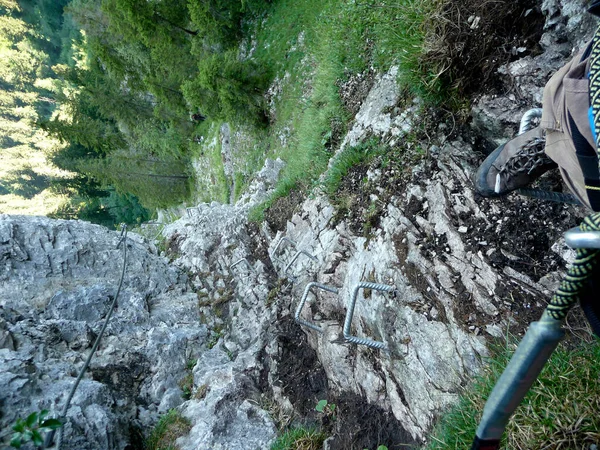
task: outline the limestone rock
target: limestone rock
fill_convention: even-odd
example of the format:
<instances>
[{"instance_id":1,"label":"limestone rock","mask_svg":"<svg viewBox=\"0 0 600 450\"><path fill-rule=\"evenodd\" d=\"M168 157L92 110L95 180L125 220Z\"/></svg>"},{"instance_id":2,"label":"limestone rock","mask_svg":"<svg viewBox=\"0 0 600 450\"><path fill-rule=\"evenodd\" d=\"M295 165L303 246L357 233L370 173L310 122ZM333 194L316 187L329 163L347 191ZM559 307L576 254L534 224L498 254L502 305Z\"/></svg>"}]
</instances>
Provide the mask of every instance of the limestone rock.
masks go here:
<instances>
[{"instance_id":1,"label":"limestone rock","mask_svg":"<svg viewBox=\"0 0 600 450\"><path fill-rule=\"evenodd\" d=\"M3 265L0 286L0 378L6 387L0 394L3 412L0 422L3 428L34 411L48 409L54 414L58 414L95 339L115 295L123 261L122 248L117 248L119 233L83 222L51 220L46 218L1 215L0 220L0 253ZM131 441L131 431L150 427L162 412L183 402L181 389L178 384L185 374L187 361L197 355L206 338L207 329L198 322L197 297L190 289L186 275L152 252L150 247L139 237L130 232L127 239L128 263L122 291L102 343L72 401L64 428L63 449L125 449ZM163 395L168 391L176 393L174 400L166 406Z\"/></svg>"}]
</instances>

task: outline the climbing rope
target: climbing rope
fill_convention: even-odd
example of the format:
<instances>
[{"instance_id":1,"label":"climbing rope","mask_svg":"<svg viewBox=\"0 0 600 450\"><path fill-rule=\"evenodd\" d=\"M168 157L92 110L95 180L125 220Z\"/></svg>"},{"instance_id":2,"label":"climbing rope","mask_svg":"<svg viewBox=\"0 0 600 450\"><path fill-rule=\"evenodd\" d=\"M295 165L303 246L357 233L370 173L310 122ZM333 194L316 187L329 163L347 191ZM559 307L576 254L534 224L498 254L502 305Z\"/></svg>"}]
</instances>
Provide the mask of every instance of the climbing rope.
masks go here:
<instances>
[{"instance_id":1,"label":"climbing rope","mask_svg":"<svg viewBox=\"0 0 600 450\"><path fill-rule=\"evenodd\" d=\"M553 296L546 310L550 316L557 320L564 320L570 310L577 302L583 287L589 280L595 266L598 262L598 255L600 250L596 249L582 248L576 249L576 258L572 265L569 269L559 288ZM595 213L585 218L579 229L585 232L590 231L600 231L600 213Z\"/></svg>"},{"instance_id":2,"label":"climbing rope","mask_svg":"<svg viewBox=\"0 0 600 450\"><path fill-rule=\"evenodd\" d=\"M123 243L123 265L117 290L109 309L107 315L100 332L97 337L91 350L74 384L71 389L59 418L64 425L66 417L71 401L91 361L93 356L98 348L114 309L123 284L127 260L127 224L121 224L121 233L117 248ZM44 448L51 447L54 436L55 430L53 430L46 435L44 444ZM59 430L56 445L56 450L60 450L63 433L63 426Z\"/></svg>"},{"instance_id":3,"label":"climbing rope","mask_svg":"<svg viewBox=\"0 0 600 450\"><path fill-rule=\"evenodd\" d=\"M541 189L526 188L522 188L515 191L520 195L537 199L581 206L581 202L577 198L571 194L559 192L541 190Z\"/></svg>"}]
</instances>

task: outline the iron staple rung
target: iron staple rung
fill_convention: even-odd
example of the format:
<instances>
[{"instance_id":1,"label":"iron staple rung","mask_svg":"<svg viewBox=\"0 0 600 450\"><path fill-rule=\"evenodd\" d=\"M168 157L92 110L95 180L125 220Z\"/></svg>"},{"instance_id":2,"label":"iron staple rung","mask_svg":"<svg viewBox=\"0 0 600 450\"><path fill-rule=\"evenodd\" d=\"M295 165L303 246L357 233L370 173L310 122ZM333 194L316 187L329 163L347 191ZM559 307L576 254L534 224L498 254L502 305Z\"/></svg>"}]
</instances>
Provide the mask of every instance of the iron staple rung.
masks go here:
<instances>
[{"instance_id":1,"label":"iron staple rung","mask_svg":"<svg viewBox=\"0 0 600 450\"><path fill-rule=\"evenodd\" d=\"M298 259L301 254L305 255L314 261L318 261L318 259L305 250L299 250L294 256L285 268L284 270L284 274L288 276L291 276L288 272L293 263Z\"/></svg>"},{"instance_id":2,"label":"iron staple rung","mask_svg":"<svg viewBox=\"0 0 600 450\"><path fill-rule=\"evenodd\" d=\"M300 315L306 301L309 293L313 287L327 291L336 294L338 293L338 289L332 286L328 286L317 282L311 282L306 285L302 298L299 303L295 313L295 321L300 324L304 325L318 332L323 333L322 329L313 323L312 323L300 318Z\"/></svg>"},{"instance_id":3,"label":"iron staple rung","mask_svg":"<svg viewBox=\"0 0 600 450\"><path fill-rule=\"evenodd\" d=\"M246 258L241 258L241 259L237 261L230 265L230 270L231 270L236 266L242 263L243 262L245 262L247 266L250 270L251 271L255 272L255 270L254 269Z\"/></svg>"},{"instance_id":4,"label":"iron staple rung","mask_svg":"<svg viewBox=\"0 0 600 450\"><path fill-rule=\"evenodd\" d=\"M370 282L360 282L356 288L355 286L355 290L362 288L365 289L369 289L387 292L392 292L396 290L395 286L392 286L378 283Z\"/></svg>"},{"instance_id":5,"label":"iron staple rung","mask_svg":"<svg viewBox=\"0 0 600 450\"><path fill-rule=\"evenodd\" d=\"M580 227L576 227L569 230L565 233L565 240L568 246L575 249L581 248L594 249L600 249L600 231L583 231Z\"/></svg>"},{"instance_id":6,"label":"iron staple rung","mask_svg":"<svg viewBox=\"0 0 600 450\"><path fill-rule=\"evenodd\" d=\"M310 322L300 318L295 318L295 321L301 325L303 325L312 329L320 333L323 333L323 330L318 326Z\"/></svg>"},{"instance_id":7,"label":"iron staple rung","mask_svg":"<svg viewBox=\"0 0 600 450\"><path fill-rule=\"evenodd\" d=\"M187 215L191 218L192 216L191 211L194 210L199 211L199 209L196 205L196 207L190 207L186 208Z\"/></svg>"},{"instance_id":8,"label":"iron staple rung","mask_svg":"<svg viewBox=\"0 0 600 450\"><path fill-rule=\"evenodd\" d=\"M361 338L353 336L348 336L350 337L345 336L346 341L352 343L359 345L364 345L372 348L381 349L386 349L387 347L385 343L379 341L375 341L368 338Z\"/></svg>"},{"instance_id":9,"label":"iron staple rung","mask_svg":"<svg viewBox=\"0 0 600 450\"><path fill-rule=\"evenodd\" d=\"M292 240L292 239L285 236L283 236L279 241L271 254L272 259L277 259L276 254L278 250L284 241L286 241L290 243L294 248L298 248L296 242Z\"/></svg>"},{"instance_id":10,"label":"iron staple rung","mask_svg":"<svg viewBox=\"0 0 600 450\"><path fill-rule=\"evenodd\" d=\"M351 325L359 290L362 289L368 289L389 292L395 292L396 288L393 286L370 282L360 282L354 289L352 298L346 314L343 330L343 334L346 341L360 345L364 345L372 348L381 349L387 349L387 345L383 342L351 335Z\"/></svg>"},{"instance_id":11,"label":"iron staple rung","mask_svg":"<svg viewBox=\"0 0 600 450\"><path fill-rule=\"evenodd\" d=\"M525 112L520 122L519 135L531 130L532 126L534 120L541 118L542 114L542 108L534 108Z\"/></svg>"}]
</instances>

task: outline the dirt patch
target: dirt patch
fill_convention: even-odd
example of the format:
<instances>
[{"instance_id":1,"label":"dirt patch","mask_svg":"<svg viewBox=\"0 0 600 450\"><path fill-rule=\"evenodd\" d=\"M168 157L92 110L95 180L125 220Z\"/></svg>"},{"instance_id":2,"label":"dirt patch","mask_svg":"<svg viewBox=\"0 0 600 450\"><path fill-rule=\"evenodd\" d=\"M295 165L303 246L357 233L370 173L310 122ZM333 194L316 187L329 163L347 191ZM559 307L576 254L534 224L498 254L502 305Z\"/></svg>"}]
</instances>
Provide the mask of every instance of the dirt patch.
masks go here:
<instances>
[{"instance_id":1,"label":"dirt patch","mask_svg":"<svg viewBox=\"0 0 600 450\"><path fill-rule=\"evenodd\" d=\"M337 210L333 219L334 223L344 220L348 226L349 230L356 235L369 238L373 230L379 227L382 215L387 204L391 201L391 197L400 195L404 190L406 186L409 164L403 164L411 158L405 154L402 158L395 158L395 149L390 149L385 155L375 158L372 162L358 165L352 167L342 181L337 191L330 200Z\"/></svg>"},{"instance_id":2,"label":"dirt patch","mask_svg":"<svg viewBox=\"0 0 600 450\"><path fill-rule=\"evenodd\" d=\"M461 96L468 96L478 92L490 92L499 91L502 86L497 70L502 65L528 55L536 55L540 53L539 41L542 34L545 18L537 1L509 2L490 0L468 0L464 1L448 0L439 15L432 17L430 31L427 40L430 44L422 65L435 73L440 73L445 85L454 87Z\"/></svg>"},{"instance_id":3,"label":"dirt patch","mask_svg":"<svg viewBox=\"0 0 600 450\"><path fill-rule=\"evenodd\" d=\"M378 225L381 212L377 215L373 214L369 219L367 216L370 209L377 209L378 205L372 202L370 197L372 190L368 189L367 172L369 168L369 164L361 164L351 168L341 182L338 190L332 198L332 202L336 209L336 214L334 217L334 223L345 220L350 230L356 235L362 236L371 228Z\"/></svg>"},{"instance_id":4,"label":"dirt patch","mask_svg":"<svg viewBox=\"0 0 600 450\"><path fill-rule=\"evenodd\" d=\"M288 398L293 406L297 418L305 425L320 427L330 438L330 450L352 450L375 449L379 445L387 445L389 449L412 448L406 444L413 444L413 440L391 413L376 405L369 404L364 398L354 393L334 393L328 383L327 376L315 352L307 342L305 333L293 320L292 315L286 315L277 324L276 338L278 345L278 354L269 356L277 361L277 371L269 373L269 357L264 355L265 366L261 374L260 388L264 392L270 393L269 379L273 380L271 385L280 387L284 396ZM316 411L315 407L320 400L327 400L329 406L322 412Z\"/></svg>"},{"instance_id":5,"label":"dirt patch","mask_svg":"<svg viewBox=\"0 0 600 450\"><path fill-rule=\"evenodd\" d=\"M363 102L366 98L374 83L375 75L375 71L371 68L368 70L361 73L352 75L347 81L339 82L339 94L344 107L351 117L354 117L358 112Z\"/></svg>"},{"instance_id":6,"label":"dirt patch","mask_svg":"<svg viewBox=\"0 0 600 450\"><path fill-rule=\"evenodd\" d=\"M474 302L472 293L467 290L462 281L459 277L454 286L456 290L456 295L452 305L452 309L455 320L464 331L478 335L484 333L485 328L491 321L490 317L481 312ZM522 330L521 323L518 328L512 330L515 333ZM529 325L528 322L525 327Z\"/></svg>"},{"instance_id":7,"label":"dirt patch","mask_svg":"<svg viewBox=\"0 0 600 450\"><path fill-rule=\"evenodd\" d=\"M353 393L346 392L331 400L336 406L337 416L331 420L334 431L333 436L329 443L329 449L334 450L354 450L375 449L380 445L385 445L391 450L417 448L414 441L392 414L376 405L366 403L365 399Z\"/></svg>"},{"instance_id":8,"label":"dirt patch","mask_svg":"<svg viewBox=\"0 0 600 450\"><path fill-rule=\"evenodd\" d=\"M287 196L278 198L270 207L265 210L265 220L273 231L285 231L287 223L298 210L305 197L299 189L293 189Z\"/></svg>"},{"instance_id":9,"label":"dirt patch","mask_svg":"<svg viewBox=\"0 0 600 450\"><path fill-rule=\"evenodd\" d=\"M267 282L270 287L275 284L277 280L277 273L272 263L271 258L268 252L268 243L263 235L260 231L258 223L253 222L247 222L246 227L250 239L250 243L252 247L250 253L256 260L260 260L265 266L266 270L265 271L268 278Z\"/></svg>"},{"instance_id":10,"label":"dirt patch","mask_svg":"<svg viewBox=\"0 0 600 450\"><path fill-rule=\"evenodd\" d=\"M142 402L143 401L139 396L139 388L149 372L150 366L149 362L143 354L139 353L131 353L123 356L114 364L110 364L103 366L97 366L91 365L90 370L92 379L101 383L109 387L111 391L117 393L120 398L126 398L132 401Z\"/></svg>"},{"instance_id":11,"label":"dirt patch","mask_svg":"<svg viewBox=\"0 0 600 450\"><path fill-rule=\"evenodd\" d=\"M279 351L276 356L277 364L277 373L271 373L274 386L281 387L284 395L289 398L297 414L310 422L317 421L317 413L314 409L319 400L327 398L329 388L326 374L314 351L307 341L306 335L294 321L291 314L282 318L277 324L277 339L279 346Z\"/></svg>"},{"instance_id":12,"label":"dirt patch","mask_svg":"<svg viewBox=\"0 0 600 450\"><path fill-rule=\"evenodd\" d=\"M551 250L551 246L567 230L579 224L584 213L583 209L559 203L530 199L514 193L507 197L498 199L480 199L480 207L484 210L490 210L489 202L493 202L502 209L500 214L489 216L490 224L485 224L481 221L463 217L464 224L470 228L465 240L468 249L474 252L481 252L494 268L509 267L528 276L536 282L543 276L565 265L560 256Z\"/></svg>"}]
</instances>

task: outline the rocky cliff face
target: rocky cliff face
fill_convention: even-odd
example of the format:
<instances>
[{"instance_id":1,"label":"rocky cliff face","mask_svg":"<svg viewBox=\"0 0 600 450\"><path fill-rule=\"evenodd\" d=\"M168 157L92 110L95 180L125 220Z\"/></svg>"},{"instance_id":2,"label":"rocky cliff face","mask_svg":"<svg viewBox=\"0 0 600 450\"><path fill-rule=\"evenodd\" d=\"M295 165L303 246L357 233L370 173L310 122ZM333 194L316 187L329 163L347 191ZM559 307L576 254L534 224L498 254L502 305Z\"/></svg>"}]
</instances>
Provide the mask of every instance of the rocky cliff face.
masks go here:
<instances>
[{"instance_id":1,"label":"rocky cliff face","mask_svg":"<svg viewBox=\"0 0 600 450\"><path fill-rule=\"evenodd\" d=\"M378 161L352 169L343 185L345 200L353 206L348 213L319 192L305 201L280 205L278 216L259 226L247 222L248 208L265 198L283 164L269 160L248 194L237 205L203 204L163 229L168 260L150 243L132 233L128 237L129 260L123 290L103 343L69 410L63 449L140 449L140 435L164 412L176 406L191 423L191 431L177 441L181 449L267 449L279 426L299 416L320 422L332 431L326 449L371 448L378 443L416 444L424 440L438 414L457 399L459 392L479 369L489 340L510 329L517 334L538 317L570 254L562 245L561 233L575 224L584 211L570 206L544 203L516 196L491 202L477 197L469 182L483 156L477 134L497 143L515 132L516 120L528 106L538 106L545 81L590 31L590 24L573 5L554 0L543 2L548 15L543 54L516 61L501 70L516 83L513 97L482 96L474 110L474 132L454 129L451 119L440 123L425 140L413 132L424 117L418 102L401 107L393 70L376 78L340 150L375 135L394 147L409 133L420 141L407 151L406 162L385 165ZM59 412L115 294L122 263L118 234L90 224L0 215L0 384L1 428L30 412L44 408ZM353 293L359 281L392 286L395 294L360 289L350 330L353 335L381 342L385 350L345 342L342 330ZM337 293L317 289L308 296L300 317L320 327L322 333L294 322L294 313L309 282L319 282ZM321 398L337 405L337 418L314 412L314 407Z\"/></svg>"},{"instance_id":2,"label":"rocky cliff face","mask_svg":"<svg viewBox=\"0 0 600 450\"><path fill-rule=\"evenodd\" d=\"M116 248L120 236L102 227L82 222L49 220L44 218L1 215L0 220L0 259L3 265L0 280L0 342L1 422L3 431L18 418L46 408L56 413L60 410L100 328L116 290L123 263L122 250ZM158 415L183 402L179 381L184 375L188 361L198 357L208 329L198 322L197 296L190 288L186 274L168 264L167 260L158 256L155 248L132 233L127 240L129 255L123 289L103 342L73 400L68 416L62 449L98 448L127 449L139 436L142 429L154 423Z\"/></svg>"}]
</instances>

